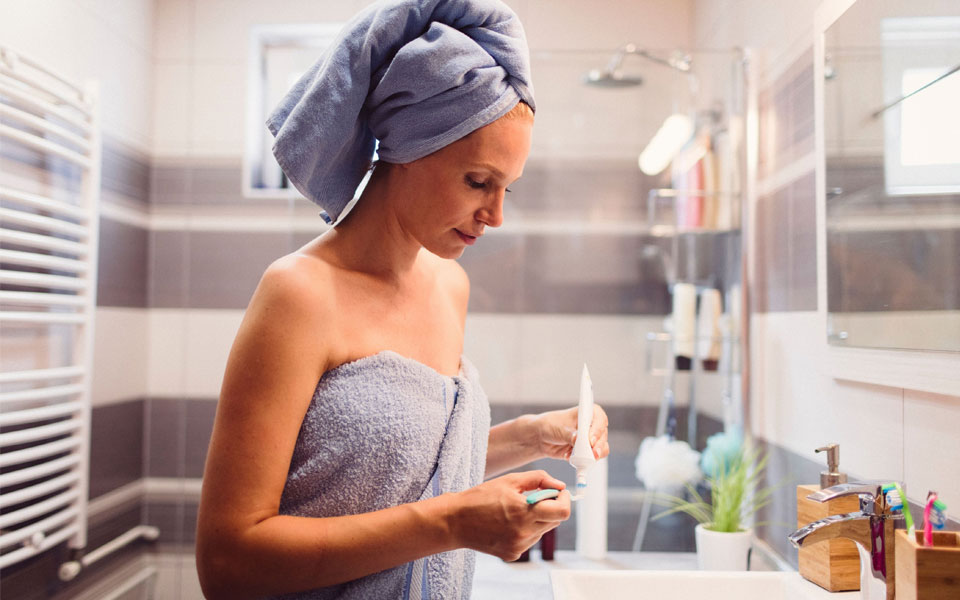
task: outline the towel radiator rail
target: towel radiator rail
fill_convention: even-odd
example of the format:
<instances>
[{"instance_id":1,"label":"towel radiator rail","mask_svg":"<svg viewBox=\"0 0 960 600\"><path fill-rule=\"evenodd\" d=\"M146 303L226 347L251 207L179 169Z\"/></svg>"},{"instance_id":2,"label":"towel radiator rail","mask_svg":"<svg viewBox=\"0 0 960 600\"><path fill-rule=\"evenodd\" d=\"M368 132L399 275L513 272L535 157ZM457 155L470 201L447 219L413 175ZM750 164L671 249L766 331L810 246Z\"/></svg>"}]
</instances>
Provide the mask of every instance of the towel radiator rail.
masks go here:
<instances>
[{"instance_id":1,"label":"towel radiator rail","mask_svg":"<svg viewBox=\"0 0 960 600\"><path fill-rule=\"evenodd\" d=\"M101 145L97 84L78 85L37 62L0 45L0 147L12 148L1 157L22 156L39 175L35 177L0 173L0 306L0 326L4 331L4 359L0 371L0 568L8 567L66 541L77 552L86 545L91 386L98 244Z\"/></svg>"}]
</instances>

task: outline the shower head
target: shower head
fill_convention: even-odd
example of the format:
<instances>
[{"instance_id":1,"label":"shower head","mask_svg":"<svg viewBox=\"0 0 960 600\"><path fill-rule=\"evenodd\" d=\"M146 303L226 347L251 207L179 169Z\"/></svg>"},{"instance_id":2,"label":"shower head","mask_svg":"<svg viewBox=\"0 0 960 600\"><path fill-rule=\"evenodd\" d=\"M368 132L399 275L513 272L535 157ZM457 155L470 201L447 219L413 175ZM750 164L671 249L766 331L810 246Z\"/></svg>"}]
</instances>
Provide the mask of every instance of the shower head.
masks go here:
<instances>
[{"instance_id":1,"label":"shower head","mask_svg":"<svg viewBox=\"0 0 960 600\"><path fill-rule=\"evenodd\" d=\"M689 72L691 68L691 56L678 50L673 52L666 58L655 56L631 43L623 46L616 52L604 69L593 69L583 78L586 84L601 87L629 87L641 85L643 81L642 77L631 75L624 75L620 69L621 63L626 55L637 55L662 65L667 66L682 72Z\"/></svg>"}]
</instances>

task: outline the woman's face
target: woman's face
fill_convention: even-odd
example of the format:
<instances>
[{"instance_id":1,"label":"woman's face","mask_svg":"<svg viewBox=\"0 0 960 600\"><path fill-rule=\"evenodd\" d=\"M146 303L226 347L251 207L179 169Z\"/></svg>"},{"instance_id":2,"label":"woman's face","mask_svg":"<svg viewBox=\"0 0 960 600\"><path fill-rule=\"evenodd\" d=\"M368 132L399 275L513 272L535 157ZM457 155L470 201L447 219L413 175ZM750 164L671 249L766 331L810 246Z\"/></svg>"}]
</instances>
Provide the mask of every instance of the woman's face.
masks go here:
<instances>
[{"instance_id":1,"label":"woman's face","mask_svg":"<svg viewBox=\"0 0 960 600\"><path fill-rule=\"evenodd\" d=\"M507 187L519 178L530 150L533 117L511 116L494 122L424 158L396 167L403 189L403 205L398 211L404 229L409 232L429 251L444 258L457 258L485 232L486 227L499 227L503 220L503 202Z\"/></svg>"}]
</instances>

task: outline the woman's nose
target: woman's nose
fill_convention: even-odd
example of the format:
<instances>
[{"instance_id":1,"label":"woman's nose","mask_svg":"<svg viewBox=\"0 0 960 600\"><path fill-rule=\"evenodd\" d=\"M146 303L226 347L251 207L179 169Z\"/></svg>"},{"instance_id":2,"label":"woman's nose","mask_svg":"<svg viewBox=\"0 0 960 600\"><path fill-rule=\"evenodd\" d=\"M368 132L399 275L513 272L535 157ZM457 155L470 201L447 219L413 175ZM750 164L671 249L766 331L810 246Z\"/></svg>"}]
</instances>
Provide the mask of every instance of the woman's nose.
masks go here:
<instances>
[{"instance_id":1,"label":"woman's nose","mask_svg":"<svg viewBox=\"0 0 960 600\"><path fill-rule=\"evenodd\" d=\"M476 215L476 220L490 227L498 227L502 225L503 221L503 208L504 192L501 191L485 205L479 209Z\"/></svg>"}]
</instances>

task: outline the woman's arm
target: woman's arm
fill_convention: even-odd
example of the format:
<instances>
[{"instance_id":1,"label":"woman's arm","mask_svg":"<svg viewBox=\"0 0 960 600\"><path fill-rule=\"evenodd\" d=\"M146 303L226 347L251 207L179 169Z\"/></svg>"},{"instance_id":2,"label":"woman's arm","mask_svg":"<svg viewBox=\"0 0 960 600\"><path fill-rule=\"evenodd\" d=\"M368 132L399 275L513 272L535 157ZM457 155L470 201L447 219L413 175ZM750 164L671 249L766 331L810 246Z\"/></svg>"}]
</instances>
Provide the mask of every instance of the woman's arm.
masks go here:
<instances>
[{"instance_id":1,"label":"woman's arm","mask_svg":"<svg viewBox=\"0 0 960 600\"><path fill-rule=\"evenodd\" d=\"M328 367L331 312L322 294L317 294L316 276L294 267L297 257L288 257L271 266L261 281L244 318L228 360L205 470L198 518L197 565L205 597L239 599L299 591L348 581L425 556L459 547L469 547L510 559L515 557L569 515L569 496L527 507L521 491L564 484L539 471L498 478L470 490L364 514L329 518L279 516L279 503L299 429L319 377Z\"/></svg>"},{"instance_id":2,"label":"woman's arm","mask_svg":"<svg viewBox=\"0 0 960 600\"><path fill-rule=\"evenodd\" d=\"M488 449L485 476L490 477L521 466L538 459L547 457L568 460L576 439L577 407L546 412L535 415L524 415L491 427L488 439ZM608 419L605 412L599 405L594 405L594 414L591 426L591 445L597 458L603 458L609 455L608 431Z\"/></svg>"}]
</instances>

